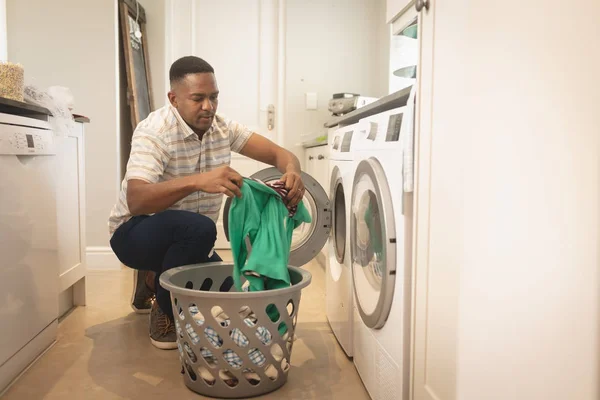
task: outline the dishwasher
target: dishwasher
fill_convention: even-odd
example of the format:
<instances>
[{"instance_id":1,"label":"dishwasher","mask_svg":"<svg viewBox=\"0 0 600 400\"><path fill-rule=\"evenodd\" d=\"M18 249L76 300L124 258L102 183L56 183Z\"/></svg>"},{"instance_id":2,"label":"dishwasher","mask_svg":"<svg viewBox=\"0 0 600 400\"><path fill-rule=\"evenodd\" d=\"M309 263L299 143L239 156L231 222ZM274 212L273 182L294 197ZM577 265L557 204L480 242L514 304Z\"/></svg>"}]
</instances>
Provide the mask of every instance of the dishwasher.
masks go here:
<instances>
[{"instance_id":1,"label":"dishwasher","mask_svg":"<svg viewBox=\"0 0 600 400\"><path fill-rule=\"evenodd\" d=\"M55 137L48 121L8 114L0 114L0 393L49 347L55 342L57 333L59 274L56 195L57 167Z\"/></svg>"}]
</instances>

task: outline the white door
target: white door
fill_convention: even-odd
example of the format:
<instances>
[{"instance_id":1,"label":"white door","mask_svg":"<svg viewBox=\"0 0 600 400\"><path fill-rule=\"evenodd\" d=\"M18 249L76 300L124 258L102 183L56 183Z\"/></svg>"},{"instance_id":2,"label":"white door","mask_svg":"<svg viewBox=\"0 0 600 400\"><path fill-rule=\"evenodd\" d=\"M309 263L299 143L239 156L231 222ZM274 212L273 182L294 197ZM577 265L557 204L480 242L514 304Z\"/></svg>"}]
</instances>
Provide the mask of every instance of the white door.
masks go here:
<instances>
[{"instance_id":1,"label":"white door","mask_svg":"<svg viewBox=\"0 0 600 400\"><path fill-rule=\"evenodd\" d=\"M450 182L457 188L460 183L451 175L456 172L457 164L452 158L453 141L446 135L441 134L433 141L432 111L434 74L434 14L441 7L433 1L429 0L429 10L423 9L417 13L415 1L394 0L388 1L388 5L396 3L395 10L404 12L394 17L391 28L392 36L390 54L390 91L396 91L413 83L408 61L417 51L416 72L418 77L415 125L415 171L413 259L412 285L413 301L411 335L411 371L410 398L422 400L456 400L456 352L457 330L458 265L456 257L450 257L458 246L459 229L456 199L444 192ZM436 93L435 103L455 104L448 91ZM442 72L453 64L448 58L449 54L436 55L444 60L436 60L436 66L443 65ZM445 129L443 122L434 127L439 130ZM447 15L446 20L435 23L448 25ZM388 17L396 14L388 10ZM448 4L445 8L454 7Z\"/></svg>"},{"instance_id":2,"label":"white door","mask_svg":"<svg viewBox=\"0 0 600 400\"><path fill-rule=\"evenodd\" d=\"M279 15L284 11L279 9L279 2L275 0L232 0L224 1L202 0L169 0L167 8L167 49L166 53L170 63L182 56L193 55L203 58L214 67L220 92L218 112L248 127L253 131L261 134L277 143L280 143L277 127L282 125L283 113L278 112L282 105L278 101L278 90L283 90L278 84L281 67L278 59L279 33ZM267 166L250 159L234 153L232 157L231 166L246 178ZM223 229L222 215L219 217L216 248L229 248ZM273 120L269 121L269 106L275 110Z\"/></svg>"},{"instance_id":3,"label":"white door","mask_svg":"<svg viewBox=\"0 0 600 400\"><path fill-rule=\"evenodd\" d=\"M573 4L544 0L491 2L461 0L452 2L429 0L429 11L422 13L421 48L416 216L414 380L413 398L432 400L597 400L600 396L599 285L598 248L600 241L600 137L598 127L600 48L597 44L600 1L588 0Z\"/></svg>"},{"instance_id":4,"label":"white door","mask_svg":"<svg viewBox=\"0 0 600 400\"><path fill-rule=\"evenodd\" d=\"M451 135L445 133L444 123L452 119L452 113L434 113L441 106L455 105L454 93L446 80L450 78L447 74L456 70L452 60L453 52L448 50L452 42L444 46L445 52L437 50L460 33L459 27L456 32L447 32L452 25L451 10L455 9L460 15L460 4L439 4L444 2L429 1L429 10L422 9L418 14L418 35L420 54L417 74L418 78L417 111L415 133L415 178L413 272L413 358L411 398L421 400L456 400L457 351L458 279L460 266L461 232L461 195L460 164L456 154L461 154L461 150L455 147L461 143ZM438 30L443 28L447 37L439 35ZM441 22L436 19L434 28L434 17L440 15ZM437 87L433 97L434 83Z\"/></svg>"}]
</instances>

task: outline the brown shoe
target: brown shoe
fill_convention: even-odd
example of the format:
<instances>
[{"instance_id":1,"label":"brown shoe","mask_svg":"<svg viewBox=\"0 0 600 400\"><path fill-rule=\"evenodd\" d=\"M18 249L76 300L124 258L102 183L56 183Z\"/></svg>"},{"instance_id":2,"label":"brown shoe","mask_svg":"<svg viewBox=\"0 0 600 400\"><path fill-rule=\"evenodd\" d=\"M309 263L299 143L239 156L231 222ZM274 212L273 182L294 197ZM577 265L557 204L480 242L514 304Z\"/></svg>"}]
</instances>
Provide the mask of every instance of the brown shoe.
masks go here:
<instances>
[{"instance_id":1,"label":"brown shoe","mask_svg":"<svg viewBox=\"0 0 600 400\"><path fill-rule=\"evenodd\" d=\"M154 301L151 308L150 317L150 326L149 328L151 341L154 346L160 349L167 350L177 349L177 341L175 323L161 310L156 301Z\"/></svg>"},{"instance_id":2,"label":"brown shoe","mask_svg":"<svg viewBox=\"0 0 600 400\"><path fill-rule=\"evenodd\" d=\"M155 273L151 271L138 270L134 270L133 290L131 302L131 306L134 311L139 314L148 314L151 308L155 293L153 289L154 284L153 281ZM150 286L148 283L149 281L153 283Z\"/></svg>"}]
</instances>

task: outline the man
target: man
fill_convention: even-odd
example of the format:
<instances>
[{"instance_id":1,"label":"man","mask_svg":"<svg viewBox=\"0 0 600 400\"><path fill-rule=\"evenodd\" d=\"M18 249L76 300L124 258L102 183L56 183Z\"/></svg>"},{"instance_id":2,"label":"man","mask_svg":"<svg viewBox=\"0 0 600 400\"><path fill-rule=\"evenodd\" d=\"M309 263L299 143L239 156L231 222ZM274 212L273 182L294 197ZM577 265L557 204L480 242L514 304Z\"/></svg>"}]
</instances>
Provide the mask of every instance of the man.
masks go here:
<instances>
[{"instance_id":1,"label":"man","mask_svg":"<svg viewBox=\"0 0 600 400\"><path fill-rule=\"evenodd\" d=\"M241 196L242 176L229 167L231 150L276 167L284 174L281 178L289 192L286 201L290 207L298 204L305 192L298 160L293 154L240 124L216 114L219 92L213 68L205 61L196 57L188 56L175 61L170 68L171 89L168 95L170 104L152 113L138 125L133 135L131 152L119 199L112 211L109 220L112 249L123 264L141 272L135 277L134 310L143 311L145 302L150 296L150 292L155 291L157 299L150 306L150 337L153 344L160 349L172 349L177 348L170 294L159 285L158 278L162 272L178 266L222 260L213 251L216 235L216 223L222 202L222 196ZM153 283L142 271L153 271Z\"/></svg>"}]
</instances>

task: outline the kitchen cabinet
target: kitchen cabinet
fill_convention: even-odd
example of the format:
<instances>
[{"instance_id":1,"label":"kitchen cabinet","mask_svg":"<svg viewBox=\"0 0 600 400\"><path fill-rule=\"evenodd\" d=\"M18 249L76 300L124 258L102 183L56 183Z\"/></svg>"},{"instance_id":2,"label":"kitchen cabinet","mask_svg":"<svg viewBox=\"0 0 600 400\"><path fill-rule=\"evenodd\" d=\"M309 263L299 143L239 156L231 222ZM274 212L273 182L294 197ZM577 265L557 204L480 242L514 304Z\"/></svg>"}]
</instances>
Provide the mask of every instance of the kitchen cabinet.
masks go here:
<instances>
[{"instance_id":1,"label":"kitchen cabinet","mask_svg":"<svg viewBox=\"0 0 600 400\"><path fill-rule=\"evenodd\" d=\"M577 38L596 38L600 2L587 0L572 7L540 0L493 2L448 2L432 0L418 14L420 55L418 70L414 227L412 286L412 361L410 399L423 400L520 400L599 399L598 362L599 291L598 246L600 239L600 167L600 139L597 113L600 48L566 37L563 32L577 32ZM504 29L508 20L511 26L527 29Z\"/></svg>"},{"instance_id":2,"label":"kitchen cabinet","mask_svg":"<svg viewBox=\"0 0 600 400\"><path fill-rule=\"evenodd\" d=\"M304 172L305 172L313 177L323 188L327 193L329 190L329 146L317 146L305 149Z\"/></svg>"},{"instance_id":3,"label":"kitchen cabinet","mask_svg":"<svg viewBox=\"0 0 600 400\"><path fill-rule=\"evenodd\" d=\"M63 315L73 307L85 305L86 301L86 258L85 177L85 164L84 123L76 123L75 129L64 137L56 137L58 170L57 194L57 215L59 263L59 299L59 317Z\"/></svg>"}]
</instances>

